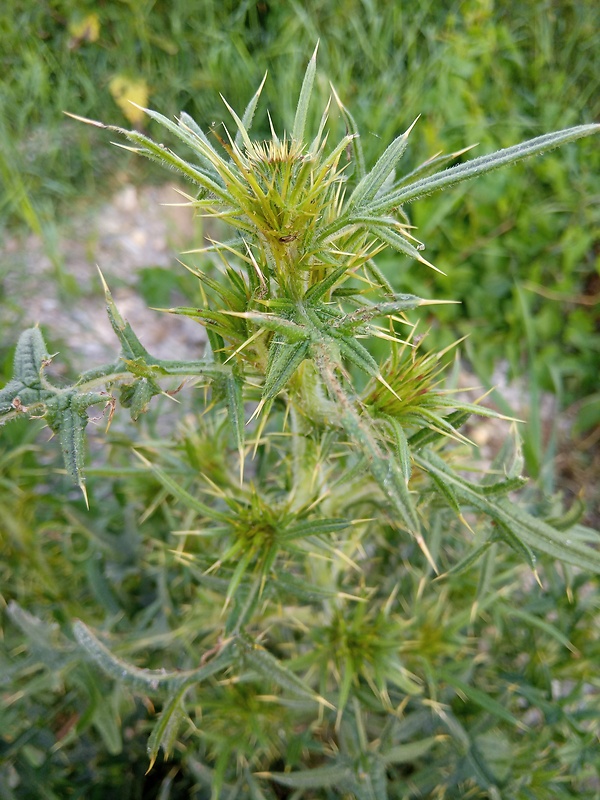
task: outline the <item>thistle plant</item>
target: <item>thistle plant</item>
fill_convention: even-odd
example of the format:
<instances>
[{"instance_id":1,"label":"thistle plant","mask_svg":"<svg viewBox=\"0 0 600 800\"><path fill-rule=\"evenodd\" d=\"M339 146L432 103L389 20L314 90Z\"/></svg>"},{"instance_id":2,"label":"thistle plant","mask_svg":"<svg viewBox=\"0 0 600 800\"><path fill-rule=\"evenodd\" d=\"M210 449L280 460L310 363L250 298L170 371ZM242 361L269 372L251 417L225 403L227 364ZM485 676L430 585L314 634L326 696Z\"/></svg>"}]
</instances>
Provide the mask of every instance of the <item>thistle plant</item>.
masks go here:
<instances>
[{"instance_id":1,"label":"thistle plant","mask_svg":"<svg viewBox=\"0 0 600 800\"><path fill-rule=\"evenodd\" d=\"M471 416L501 416L480 403L467 403L443 386L447 353L425 352L416 333L419 308L445 301L396 293L393 277L378 269L376 256L387 247L431 270L408 216L407 203L600 130L600 124L574 127L451 166L467 151L435 156L403 176L397 171L416 121L368 168L354 118L332 91L347 132L334 146L328 140L329 103L313 136L306 129L316 66L316 50L305 74L291 130L257 142L250 135L262 83L241 117L228 106L234 130L204 132L185 112L175 122L154 111L143 110L188 149L187 158L140 132L109 128L128 141L126 148L174 169L194 186L184 201L197 214L219 221L228 234L198 250L206 269L189 268L200 282L204 304L162 310L194 319L206 328L208 344L205 357L192 361L153 358L121 316L105 283L107 310L122 351L114 362L83 373L70 387L55 386L46 375L51 358L38 327L23 332L17 345L13 378L0 392L0 419L42 418L59 440L68 474L86 495L84 440L90 406L104 406L107 422L120 405L137 421L160 394L193 387L197 419L168 452L141 439L135 451L143 469L153 476L173 524L165 556L186 578L203 624L198 640L137 666L124 659L82 620L71 628L77 644L108 675L162 706L148 743L151 767L160 753L186 752L214 798L417 797L445 785L449 796L500 797L500 787L520 778L500 769L485 744L498 725L517 726L518 697L497 698L476 683L476 653L466 631L486 608L486 591L503 548L510 548L536 572L537 557L557 559L582 570L600 573L600 552L589 544L593 534L566 517L560 527L532 515L514 499L525 483L516 432L480 480L464 477L475 468L463 427ZM479 569L479 587L448 631L442 627L444 601L461 597L461 579ZM452 709L458 695L486 712L484 726L471 730ZM465 663L447 663L444 653L459 651ZM433 753L438 767L427 771Z\"/></svg>"}]
</instances>

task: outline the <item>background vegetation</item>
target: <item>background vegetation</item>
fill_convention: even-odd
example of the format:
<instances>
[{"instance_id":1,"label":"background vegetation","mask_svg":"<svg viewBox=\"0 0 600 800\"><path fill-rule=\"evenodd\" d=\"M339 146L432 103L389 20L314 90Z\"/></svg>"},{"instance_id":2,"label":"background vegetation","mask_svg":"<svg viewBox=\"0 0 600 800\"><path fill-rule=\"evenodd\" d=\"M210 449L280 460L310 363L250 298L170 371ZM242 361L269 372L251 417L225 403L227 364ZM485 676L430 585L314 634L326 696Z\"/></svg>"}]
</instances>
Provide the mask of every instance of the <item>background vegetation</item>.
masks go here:
<instances>
[{"instance_id":1,"label":"background vegetation","mask_svg":"<svg viewBox=\"0 0 600 800\"><path fill-rule=\"evenodd\" d=\"M13 2L0 10L0 121L1 227L4 232L29 229L42 236L53 259L60 259L55 243L65 219L83 204L92 205L117 187L127 157L110 150L100 132L64 118L62 110L124 126L132 109L118 101L129 95L169 116L185 109L205 128L227 116L217 93L241 110L268 69L264 97L278 127L290 126L302 74L316 39L321 39L317 92L326 100L330 79L358 122L368 161L420 114L419 132L405 157L416 165L442 147L447 152L478 141L478 154L557 128L598 120L600 113L600 40L593 0L528 3L490 2L424 3L310 0L302 3L232 2ZM210 776L204 766L229 734L219 727L218 706L205 712L205 736L200 750L178 748L172 762L159 763L147 778L146 740L152 708L89 665L63 631L76 616L114 633L138 631L119 655L161 667L177 621L177 639L188 647L205 621L198 617L194 586L169 554L169 531L183 524L185 513L156 501L157 484L128 457L132 434L122 430L111 437L106 463L89 474L93 513L88 515L46 446L42 451L33 426L14 424L0 433L0 600L2 604L0 798L106 797L110 791L123 798L209 797ZM534 401L539 388L554 391L575 413L576 431L593 446L600 405L597 382L600 344L597 304L600 288L598 145L593 138L420 204L410 211L431 259L448 277L409 268L395 288L424 296L460 299L463 305L437 308L430 343L437 347L469 332L466 353L484 383L505 359L513 374L526 374ZM432 665L469 658L471 639L485 638L482 683L517 682L532 706L527 729L507 759L510 722L472 696L456 714L482 730L481 745L495 752L498 775L524 776L518 797L597 797L598 691L599 623L596 581L545 562L544 588L530 587L513 557L505 555L485 587L497 601L488 617L468 627L476 579L458 576L441 595L434 584L420 606L418 657ZM550 453L544 449L535 402L526 447L530 472L543 476L545 489L557 489ZM180 436L174 457L204 464L199 433L191 426ZM16 331L0 327L0 379L8 378ZM410 775L423 797L436 796L426 776L427 757L415 759ZM483 781L466 789L458 777L446 797L491 797ZM423 570L416 564L406 575L405 595L416 592ZM559 498L530 497L548 516L560 505ZM151 167L130 163L136 181L154 180ZM593 450L576 456L592 485ZM522 609L517 634L512 608ZM148 437L160 438L149 418ZM440 781L450 768L439 760Z\"/></svg>"}]
</instances>

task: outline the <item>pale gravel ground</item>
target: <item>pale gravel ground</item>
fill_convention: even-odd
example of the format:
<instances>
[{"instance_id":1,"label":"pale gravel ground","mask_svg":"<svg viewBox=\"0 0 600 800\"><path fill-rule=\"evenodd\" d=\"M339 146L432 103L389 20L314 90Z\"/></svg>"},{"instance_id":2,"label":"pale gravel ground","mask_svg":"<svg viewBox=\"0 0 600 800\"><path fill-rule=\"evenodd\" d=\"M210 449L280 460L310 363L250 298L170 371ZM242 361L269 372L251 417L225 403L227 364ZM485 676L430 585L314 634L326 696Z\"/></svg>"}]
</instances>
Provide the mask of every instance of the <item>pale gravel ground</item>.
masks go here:
<instances>
[{"instance_id":1,"label":"pale gravel ground","mask_svg":"<svg viewBox=\"0 0 600 800\"><path fill-rule=\"evenodd\" d=\"M64 260L64 272L74 278L82 292L82 296L65 300L59 294L53 266L38 237L31 235L26 240L11 238L1 247L4 279L5 306L2 316L2 337L7 345L11 340L9 329L18 325L22 329L38 323L43 325L50 340L47 344L52 351L52 338L69 343L69 359L74 368L87 368L113 359L118 354L118 343L108 321L97 269L101 269L121 313L130 323L150 352L159 357L198 358L203 349L205 338L202 326L188 319L150 311L135 289L136 271L145 267L165 267L184 270L177 260L179 250L198 245L193 240L198 226L194 223L190 209L165 206L182 200L171 185L142 187L127 185L100 208L71 219L58 246Z\"/></svg>"}]
</instances>

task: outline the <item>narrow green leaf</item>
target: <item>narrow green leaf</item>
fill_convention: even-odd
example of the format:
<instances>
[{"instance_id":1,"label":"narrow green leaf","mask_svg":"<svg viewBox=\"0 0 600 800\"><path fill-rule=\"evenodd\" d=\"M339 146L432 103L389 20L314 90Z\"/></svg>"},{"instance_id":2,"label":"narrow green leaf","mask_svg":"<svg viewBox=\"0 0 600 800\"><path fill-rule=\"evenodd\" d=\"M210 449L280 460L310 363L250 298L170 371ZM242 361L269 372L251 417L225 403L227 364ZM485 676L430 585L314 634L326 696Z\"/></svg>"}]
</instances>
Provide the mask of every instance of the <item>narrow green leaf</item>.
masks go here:
<instances>
[{"instance_id":1,"label":"narrow green leaf","mask_svg":"<svg viewBox=\"0 0 600 800\"><path fill-rule=\"evenodd\" d=\"M345 335L340 336L336 336L335 340L343 357L344 357L358 368L365 372L369 375L374 377L379 375L379 366L368 350L356 339L351 336Z\"/></svg>"},{"instance_id":2,"label":"narrow green leaf","mask_svg":"<svg viewBox=\"0 0 600 800\"><path fill-rule=\"evenodd\" d=\"M261 599L261 593L263 589L263 574L257 573L251 583L242 586L235 593L231 609L228 613L225 625L225 636L234 636L240 633L248 623ZM230 597L231 581L227 586L226 593Z\"/></svg>"},{"instance_id":3,"label":"narrow green leaf","mask_svg":"<svg viewBox=\"0 0 600 800\"><path fill-rule=\"evenodd\" d=\"M65 391L56 396L56 402L49 401L46 414L46 418L49 426L54 433L58 435L65 467L70 477L81 489L86 499L84 470L85 454L85 430L89 420L86 409L92 405L107 402L108 396L102 393L77 393L74 389Z\"/></svg>"},{"instance_id":4,"label":"narrow green leaf","mask_svg":"<svg viewBox=\"0 0 600 800\"><path fill-rule=\"evenodd\" d=\"M326 295L347 272L348 268L346 263L336 269L332 270L327 276L317 283L313 284L306 292L304 296L305 303L313 303Z\"/></svg>"},{"instance_id":5,"label":"narrow green leaf","mask_svg":"<svg viewBox=\"0 0 600 800\"><path fill-rule=\"evenodd\" d=\"M250 794L249 800L271 800L272 795L267 796L260 788L257 782L251 773L246 769L244 777L247 783Z\"/></svg>"},{"instance_id":6,"label":"narrow green leaf","mask_svg":"<svg viewBox=\"0 0 600 800\"><path fill-rule=\"evenodd\" d=\"M453 511L460 516L461 512L457 496L452 486L438 476L432 474L431 477L439 492Z\"/></svg>"},{"instance_id":7,"label":"narrow green leaf","mask_svg":"<svg viewBox=\"0 0 600 800\"><path fill-rule=\"evenodd\" d=\"M506 475L507 478L518 478L523 474L523 470L525 466L525 458L523 454L523 449L521 445L521 440L515 428L514 431L513 436L507 439L507 446L510 450L510 456L507 467L505 465Z\"/></svg>"},{"instance_id":8,"label":"narrow green leaf","mask_svg":"<svg viewBox=\"0 0 600 800\"><path fill-rule=\"evenodd\" d=\"M94 687L94 694L93 709L90 715L90 722L99 733L103 742L103 746L110 755L117 755L121 753L123 749L122 727L118 718L114 712L111 703L107 701L107 697L102 695L98 687ZM55 800L56 795L45 795L51 798L51 800Z\"/></svg>"},{"instance_id":9,"label":"narrow green leaf","mask_svg":"<svg viewBox=\"0 0 600 800\"><path fill-rule=\"evenodd\" d=\"M136 454L144 464L151 469L154 474L159 481L175 498L179 500L188 508L212 519L224 522L230 522L230 515L217 511L196 498L183 488L179 482L158 466L144 458L141 454L136 452Z\"/></svg>"},{"instance_id":10,"label":"narrow green leaf","mask_svg":"<svg viewBox=\"0 0 600 800\"><path fill-rule=\"evenodd\" d=\"M168 309L168 313L186 316L197 320L207 329L207 335L209 331L214 335L220 336L228 341L236 344L244 342L248 337L246 326L242 324L240 325L231 314L218 311L205 310L193 307L177 307ZM216 351L218 354L218 347Z\"/></svg>"},{"instance_id":11,"label":"narrow green leaf","mask_svg":"<svg viewBox=\"0 0 600 800\"><path fill-rule=\"evenodd\" d=\"M392 285L372 259L369 259L365 265L366 272L376 285L381 287L387 295L392 296L395 294L394 289Z\"/></svg>"},{"instance_id":12,"label":"narrow green leaf","mask_svg":"<svg viewBox=\"0 0 600 800\"><path fill-rule=\"evenodd\" d=\"M296 111L292 131L292 139L297 142L303 142L308 108L313 87L316 70L316 60L318 48L318 43L307 66L303 81Z\"/></svg>"},{"instance_id":13,"label":"narrow green leaf","mask_svg":"<svg viewBox=\"0 0 600 800\"><path fill-rule=\"evenodd\" d=\"M229 283L226 285L216 280L201 272L194 273L200 282L212 289L228 310L235 311L245 311L248 301L248 288L240 277L234 270L228 271Z\"/></svg>"},{"instance_id":14,"label":"narrow green leaf","mask_svg":"<svg viewBox=\"0 0 600 800\"><path fill-rule=\"evenodd\" d=\"M490 597L495 597L495 595L490 596L490 591L495 574L498 559L497 557L498 543L494 541L485 543L490 545L483 554L483 562L479 571L479 575L476 596L476 601L473 607L474 611L476 607L482 611L486 604L490 601Z\"/></svg>"},{"instance_id":15,"label":"narrow green leaf","mask_svg":"<svg viewBox=\"0 0 600 800\"><path fill-rule=\"evenodd\" d=\"M395 448L395 452L402 472L407 484L410 479L412 471L412 463L408 441L405 431L399 421L391 416L385 415L384 419L388 425Z\"/></svg>"},{"instance_id":16,"label":"narrow green leaf","mask_svg":"<svg viewBox=\"0 0 600 800\"><path fill-rule=\"evenodd\" d=\"M241 122L243 127L246 131L250 130L252 125L254 114L264 86L267 76L266 72L260 84L258 89L249 102L244 112ZM236 133L235 142L236 146L241 147L242 141L241 129Z\"/></svg>"},{"instance_id":17,"label":"narrow green leaf","mask_svg":"<svg viewBox=\"0 0 600 800\"><path fill-rule=\"evenodd\" d=\"M382 755L383 762L387 765L408 763L409 764L413 763L426 754L435 744L439 742L439 737L432 736L421 740L405 744L400 744L392 747L384 753Z\"/></svg>"},{"instance_id":18,"label":"narrow green leaf","mask_svg":"<svg viewBox=\"0 0 600 800\"><path fill-rule=\"evenodd\" d=\"M248 311L243 313L225 312L229 316L236 316L242 318L251 320L259 326L280 334L283 337L290 342L300 342L307 339L307 332L305 328L292 321L278 315L268 313Z\"/></svg>"},{"instance_id":19,"label":"narrow green leaf","mask_svg":"<svg viewBox=\"0 0 600 800\"><path fill-rule=\"evenodd\" d=\"M368 770L365 776L359 775L356 789L360 789L360 795L357 792L357 797L362 795L366 800L388 800L388 783L385 764L381 757L377 754L369 757Z\"/></svg>"},{"instance_id":20,"label":"narrow green leaf","mask_svg":"<svg viewBox=\"0 0 600 800\"><path fill-rule=\"evenodd\" d=\"M269 358L262 393L263 399L271 399L277 396L287 384L294 373L308 355L309 343L307 340L293 343L273 341L269 351Z\"/></svg>"},{"instance_id":21,"label":"narrow green leaf","mask_svg":"<svg viewBox=\"0 0 600 800\"><path fill-rule=\"evenodd\" d=\"M178 123L180 127L193 133L194 136L201 141L205 149L212 152L212 158L206 162L212 166L215 158L219 158L219 155L204 132L192 117L185 112L181 111ZM197 147L194 147L195 152L197 153Z\"/></svg>"},{"instance_id":22,"label":"narrow green leaf","mask_svg":"<svg viewBox=\"0 0 600 800\"><path fill-rule=\"evenodd\" d=\"M409 445L412 449L417 450L436 441L445 434L427 427L418 431L408 438ZM471 412L465 411L459 409L444 418L449 429L458 430L471 417Z\"/></svg>"},{"instance_id":23,"label":"narrow green leaf","mask_svg":"<svg viewBox=\"0 0 600 800\"><path fill-rule=\"evenodd\" d=\"M41 332L38 327L33 327L23 331L19 337L14 357L13 378L21 382L27 387L37 389L41 388L40 375L43 361L48 358L48 352Z\"/></svg>"},{"instance_id":24,"label":"narrow green leaf","mask_svg":"<svg viewBox=\"0 0 600 800\"><path fill-rule=\"evenodd\" d=\"M221 159L197 125L187 114L182 113L177 123L154 110L138 106L144 113L167 129L191 149L202 166L202 171L210 181L220 181L220 177L214 166L215 162ZM130 138L128 133L118 128L110 128ZM191 127L182 122L184 117L193 123ZM161 151L166 150L162 145L158 145ZM136 131L132 134L143 135Z\"/></svg>"},{"instance_id":25,"label":"narrow green leaf","mask_svg":"<svg viewBox=\"0 0 600 800\"><path fill-rule=\"evenodd\" d=\"M182 724L187 718L182 708L182 700L190 685L183 685L173 692L164 705L159 718L153 728L147 743L147 751L150 761L147 773L151 771L161 747L167 760L170 756Z\"/></svg>"},{"instance_id":26,"label":"narrow green leaf","mask_svg":"<svg viewBox=\"0 0 600 800\"><path fill-rule=\"evenodd\" d=\"M79 644L104 672L134 689L145 692L179 688L184 684L189 685L200 682L231 665L233 658L230 648L224 647L219 654L197 669L168 672L162 669L157 670L145 669L134 666L114 655L92 632L89 627L79 620L75 620L72 627L75 638Z\"/></svg>"},{"instance_id":27,"label":"narrow green leaf","mask_svg":"<svg viewBox=\"0 0 600 800\"><path fill-rule=\"evenodd\" d=\"M482 494L489 496L498 495L504 495L512 491L518 490L527 484L527 479L523 477L514 477L512 478L507 478L503 480L488 484L482 484L478 487Z\"/></svg>"},{"instance_id":28,"label":"narrow green leaf","mask_svg":"<svg viewBox=\"0 0 600 800\"><path fill-rule=\"evenodd\" d=\"M475 414L479 416L505 420L507 421L516 422L520 421L513 416L507 415L479 403L473 403L465 402L449 396L444 396L444 394L438 394L436 397L436 405L447 408L453 408L457 410L467 411L471 414Z\"/></svg>"},{"instance_id":29,"label":"narrow green leaf","mask_svg":"<svg viewBox=\"0 0 600 800\"><path fill-rule=\"evenodd\" d=\"M234 597L248 567L254 558L255 555L252 549L247 549L238 559L231 578L229 582L226 597L226 605L228 605Z\"/></svg>"},{"instance_id":30,"label":"narrow green leaf","mask_svg":"<svg viewBox=\"0 0 600 800\"><path fill-rule=\"evenodd\" d=\"M346 151L351 142L354 137L349 135L342 138L340 141L319 165L319 171L314 177L313 182L315 186L315 191L318 197L319 192L318 189L321 181L327 180L327 176L332 177L332 171L336 169L341 155ZM310 201L310 193L305 199L305 201Z\"/></svg>"},{"instance_id":31,"label":"narrow green leaf","mask_svg":"<svg viewBox=\"0 0 600 800\"><path fill-rule=\"evenodd\" d=\"M462 756L467 756L472 746L471 739L466 729L452 712L448 706L442 707L434 708L432 713L436 714L452 736L454 745ZM438 680L436 675L436 681Z\"/></svg>"},{"instance_id":32,"label":"narrow green leaf","mask_svg":"<svg viewBox=\"0 0 600 800\"><path fill-rule=\"evenodd\" d=\"M243 454L245 439L245 421L243 395L243 379L239 376L232 373L226 379L226 387L227 405L230 424L233 431L237 449L240 454Z\"/></svg>"},{"instance_id":33,"label":"narrow green leaf","mask_svg":"<svg viewBox=\"0 0 600 800\"><path fill-rule=\"evenodd\" d=\"M536 557L532 550L512 527L501 523L496 520L495 525L493 539L495 541L502 541L514 550L534 571L536 567Z\"/></svg>"},{"instance_id":34,"label":"narrow green leaf","mask_svg":"<svg viewBox=\"0 0 600 800\"><path fill-rule=\"evenodd\" d=\"M115 617L123 613L123 608L112 589L111 585L104 572L105 562L96 557L100 554L95 550L89 549L94 554L85 560L84 565L86 578L90 589L97 602L104 607L108 615ZM118 552L116 547L113 552Z\"/></svg>"},{"instance_id":35,"label":"narrow green leaf","mask_svg":"<svg viewBox=\"0 0 600 800\"><path fill-rule=\"evenodd\" d=\"M310 156L314 159L317 158L325 144L327 137L322 138L329 115L329 110L331 102L331 98L326 105L322 114L317 132L306 154ZM297 180L301 180L303 176L302 171L299 175ZM308 159L306 159L304 166L308 166ZM294 197L296 198L299 196L294 191Z\"/></svg>"},{"instance_id":36,"label":"narrow green leaf","mask_svg":"<svg viewBox=\"0 0 600 800\"><path fill-rule=\"evenodd\" d=\"M330 598L337 597L339 593L336 589L327 589L310 583L304 578L297 577L290 573L280 571L272 581L277 583L275 587L278 594L282 594L285 596L291 596L309 602L319 602L326 598Z\"/></svg>"},{"instance_id":37,"label":"narrow green leaf","mask_svg":"<svg viewBox=\"0 0 600 800\"><path fill-rule=\"evenodd\" d=\"M189 163L169 149L154 142L144 135L135 131L117 130L131 141L142 146L135 150L141 155L173 168L184 176L213 194L232 208L237 206L232 195L209 174L198 166ZM224 168L225 162L222 162Z\"/></svg>"},{"instance_id":38,"label":"narrow green leaf","mask_svg":"<svg viewBox=\"0 0 600 800\"><path fill-rule=\"evenodd\" d=\"M68 643L61 631L58 623L36 616L23 608L14 600L10 600L6 607L7 613L13 623L18 627L37 655L48 665L52 665L56 663L59 651ZM11 665L5 661L3 665L9 671L13 670ZM15 672L20 668L16 667ZM7 676L3 674L3 679Z\"/></svg>"},{"instance_id":39,"label":"narrow green leaf","mask_svg":"<svg viewBox=\"0 0 600 800\"><path fill-rule=\"evenodd\" d=\"M412 171L400 177L395 183L395 188L398 188L432 173L437 168L457 158L476 147L478 145L471 145L449 154L441 154L432 157L424 162Z\"/></svg>"},{"instance_id":40,"label":"narrow green leaf","mask_svg":"<svg viewBox=\"0 0 600 800\"><path fill-rule=\"evenodd\" d=\"M388 302L365 306L349 314L344 317L341 324L359 322L367 322L376 317L381 316L388 316L406 310L413 309L427 302L420 298L413 295L396 295L395 299Z\"/></svg>"},{"instance_id":41,"label":"narrow green leaf","mask_svg":"<svg viewBox=\"0 0 600 800\"><path fill-rule=\"evenodd\" d=\"M421 694L423 690L421 684L417 682L418 680L417 676L410 672L402 666L398 660L394 659L386 669L386 679L393 683L407 695L414 695Z\"/></svg>"},{"instance_id":42,"label":"narrow green leaf","mask_svg":"<svg viewBox=\"0 0 600 800\"><path fill-rule=\"evenodd\" d=\"M564 531L569 530L579 523L585 514L587 509L585 503L581 497L577 496L572 503L569 509L559 516L547 520L548 524L557 529Z\"/></svg>"},{"instance_id":43,"label":"narrow green leaf","mask_svg":"<svg viewBox=\"0 0 600 800\"><path fill-rule=\"evenodd\" d=\"M436 271L442 273L437 268L421 256L417 248L398 233L390 227L385 227L382 225L369 225L367 229L384 242L396 250L420 262L425 264Z\"/></svg>"},{"instance_id":44,"label":"narrow green leaf","mask_svg":"<svg viewBox=\"0 0 600 800\"><path fill-rule=\"evenodd\" d=\"M240 640L244 662L248 666L267 679L275 683L283 689L295 695L310 699L331 709L334 707L326 700L318 695L279 660L261 646L245 640Z\"/></svg>"},{"instance_id":45,"label":"narrow green leaf","mask_svg":"<svg viewBox=\"0 0 600 800\"><path fill-rule=\"evenodd\" d=\"M237 129L237 133L236 138L239 137L241 142L242 142L247 150L251 150L252 144L245 126L243 122L233 108L229 104L221 94L221 98L235 122ZM230 152L235 155L235 150Z\"/></svg>"},{"instance_id":46,"label":"narrow green leaf","mask_svg":"<svg viewBox=\"0 0 600 800\"><path fill-rule=\"evenodd\" d=\"M573 645L567 636L555 626L543 619L535 615L524 610L501 603L505 613L509 616L514 617L523 621L529 625L537 628L547 634L573 653L577 657L581 656L578 649Z\"/></svg>"},{"instance_id":47,"label":"narrow green leaf","mask_svg":"<svg viewBox=\"0 0 600 800\"><path fill-rule=\"evenodd\" d=\"M221 333L211 328L210 325L206 325L205 328L210 349L210 353L217 363L223 364L227 358L227 354L224 352L225 344L224 338Z\"/></svg>"},{"instance_id":48,"label":"narrow green leaf","mask_svg":"<svg viewBox=\"0 0 600 800\"><path fill-rule=\"evenodd\" d=\"M115 303L108 286L100 269L98 269L105 296L107 314L112 327L121 344L125 358L133 360L137 358L148 359L149 355L141 343L128 322L122 317Z\"/></svg>"},{"instance_id":49,"label":"narrow green leaf","mask_svg":"<svg viewBox=\"0 0 600 800\"><path fill-rule=\"evenodd\" d=\"M456 690L466 696L466 698L497 718L523 729L527 727L516 718L499 702L483 691L472 686L449 674L445 670L440 673L440 677Z\"/></svg>"},{"instance_id":50,"label":"narrow green leaf","mask_svg":"<svg viewBox=\"0 0 600 800\"><path fill-rule=\"evenodd\" d=\"M334 97L339 108L346 125L346 134L352 137L351 146L355 164L356 172L359 182L366 174L366 165L360 137L357 124L352 114L342 103L334 87L331 87Z\"/></svg>"},{"instance_id":51,"label":"narrow green leaf","mask_svg":"<svg viewBox=\"0 0 600 800\"><path fill-rule=\"evenodd\" d=\"M449 187L469 178L481 175L506 165L515 163L527 157L545 152L563 144L600 132L600 124L589 124L574 127L543 135L491 154L485 155L422 179L378 199L369 208L369 212L377 214L401 204Z\"/></svg>"},{"instance_id":52,"label":"narrow green leaf","mask_svg":"<svg viewBox=\"0 0 600 800\"><path fill-rule=\"evenodd\" d=\"M347 529L350 524L350 520L339 518L332 518L328 519L312 519L287 527L281 539L293 539L316 535L322 535Z\"/></svg>"},{"instance_id":53,"label":"narrow green leaf","mask_svg":"<svg viewBox=\"0 0 600 800\"><path fill-rule=\"evenodd\" d=\"M292 788L303 789L315 788L320 789L331 787L337 787L344 782L353 779L353 772L349 765L345 764L335 764L328 766L323 766L308 770L299 770L295 772L287 773L267 773L263 775L282 785L288 786Z\"/></svg>"},{"instance_id":54,"label":"narrow green leaf","mask_svg":"<svg viewBox=\"0 0 600 800\"><path fill-rule=\"evenodd\" d=\"M494 499L484 496L466 480L460 477L447 465L439 459L432 458L432 454L417 453L414 457L417 463L427 471L452 485L458 497L486 515L528 548L542 551L553 557L564 561L589 572L600 573L600 552L574 539L570 539L567 533L560 532L541 520L532 516L507 499Z\"/></svg>"},{"instance_id":55,"label":"narrow green leaf","mask_svg":"<svg viewBox=\"0 0 600 800\"><path fill-rule=\"evenodd\" d=\"M466 571L487 552L490 547L494 546L492 541L487 541L482 545L473 549L471 552L457 563L442 576L449 575L460 574Z\"/></svg>"},{"instance_id":56,"label":"narrow green leaf","mask_svg":"<svg viewBox=\"0 0 600 800\"><path fill-rule=\"evenodd\" d=\"M415 121L406 132L399 136L389 145L373 167L360 181L349 198L347 208L351 209L363 206L373 199L395 168L396 164L404 153L408 144L408 139Z\"/></svg>"},{"instance_id":57,"label":"narrow green leaf","mask_svg":"<svg viewBox=\"0 0 600 800\"><path fill-rule=\"evenodd\" d=\"M182 361L163 359L155 359L148 354L148 359L122 359L130 373L137 376L152 379L163 376L204 376L214 379L218 379L231 374L231 366L208 360Z\"/></svg>"},{"instance_id":58,"label":"narrow green leaf","mask_svg":"<svg viewBox=\"0 0 600 800\"><path fill-rule=\"evenodd\" d=\"M315 362L332 399L339 405L339 422L344 428L351 441L356 443L365 456L372 475L400 518L398 524L405 527L415 538L431 563L431 557L422 538L419 523L414 505L402 471L390 452L385 447L385 443L378 439L373 422L367 414L362 416L358 414L332 369L330 356L326 348L315 346Z\"/></svg>"},{"instance_id":59,"label":"narrow green leaf","mask_svg":"<svg viewBox=\"0 0 600 800\"><path fill-rule=\"evenodd\" d=\"M408 419L416 421L423 422L431 428L442 434L460 441L470 441L448 423L448 418L436 413L428 408L426 403L422 403L414 413L415 414L407 413L405 419L408 425Z\"/></svg>"}]
</instances>

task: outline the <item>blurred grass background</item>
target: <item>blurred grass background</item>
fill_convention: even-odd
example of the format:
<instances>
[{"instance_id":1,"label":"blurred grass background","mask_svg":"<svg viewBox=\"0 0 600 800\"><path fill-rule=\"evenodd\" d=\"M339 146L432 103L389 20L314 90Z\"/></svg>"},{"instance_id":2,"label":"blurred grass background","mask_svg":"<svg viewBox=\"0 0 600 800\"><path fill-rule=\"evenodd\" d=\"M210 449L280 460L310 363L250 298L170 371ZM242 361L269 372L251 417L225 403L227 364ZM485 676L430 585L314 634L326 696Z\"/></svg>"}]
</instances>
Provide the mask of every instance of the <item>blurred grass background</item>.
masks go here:
<instances>
[{"instance_id":1,"label":"blurred grass background","mask_svg":"<svg viewBox=\"0 0 600 800\"><path fill-rule=\"evenodd\" d=\"M316 41L320 39L316 118L330 93L329 80L356 118L371 163L391 139L421 114L404 161L407 171L439 150L451 151L478 142L477 155L548 131L600 119L600 30L596 0L421 2L370 0L306 0L302 2L149 0L8 0L0 7L0 236L37 233L60 274L59 235L72 216L108 198L123 182L164 180L164 173L111 147L104 133L64 117L63 111L128 127L123 95L170 115L185 109L205 128L228 117L218 92L236 109L243 108L265 72L269 72L261 109L270 108L276 127L290 126L302 74ZM490 379L496 365L507 361L512 375L526 375L533 402L527 453L530 472L541 474L546 457L534 400L541 389L556 392L563 407L574 408L575 432L593 443L600 417L600 332L599 147L593 137L409 208L428 258L447 273L447 277L390 259L384 265L400 290L463 301L460 306L438 307L432 320L432 344L441 345L467 333L466 354L483 381ZM123 613L125 631L133 619L140 630L168 631L172 610L166 586L191 603L179 572L165 569L168 509L150 519L142 542L136 522L157 491L150 479L129 466L127 436L113 438L112 456L123 464L122 474L96 481L90 470L90 492L98 492L93 519L85 515L78 496L65 505L68 485L48 476L52 453L38 449L34 427L15 423L0 433L0 598L62 623L86 612L93 623ZM118 786L119 797L158 797L171 768L163 764L144 782L147 709L77 660L71 644L57 630L15 613L4 629L0 668L7 688L0 726L7 734L0 751L0 797L104 797ZM584 604L568 603L565 582L557 571L541 601L544 613L561 615L561 630L574 631L584 657L578 664L583 681L597 661L597 625L590 593L579 583ZM0 263L0 381L9 376L12 350L19 332L2 326L4 264ZM569 676L569 652L535 652L550 685L551 666ZM588 758L588 750L569 750L572 730L559 713L565 762ZM256 114L256 134L266 133L266 113ZM491 646L490 662L502 661L499 641ZM595 458L590 452L577 455L585 470ZM11 794L11 780L18 771L21 789ZM538 644L524 636L523 651Z\"/></svg>"}]
</instances>

